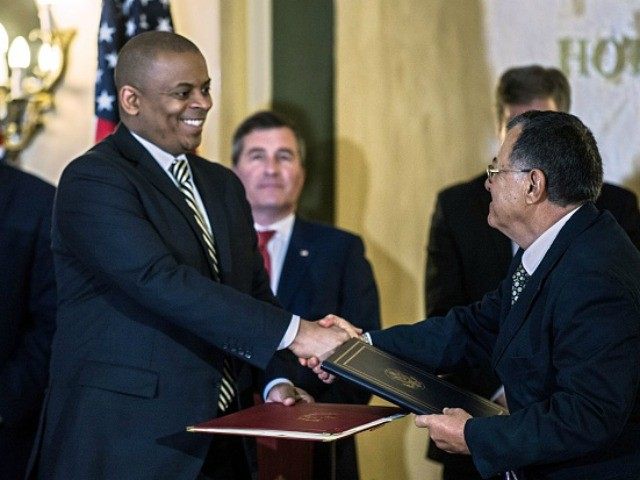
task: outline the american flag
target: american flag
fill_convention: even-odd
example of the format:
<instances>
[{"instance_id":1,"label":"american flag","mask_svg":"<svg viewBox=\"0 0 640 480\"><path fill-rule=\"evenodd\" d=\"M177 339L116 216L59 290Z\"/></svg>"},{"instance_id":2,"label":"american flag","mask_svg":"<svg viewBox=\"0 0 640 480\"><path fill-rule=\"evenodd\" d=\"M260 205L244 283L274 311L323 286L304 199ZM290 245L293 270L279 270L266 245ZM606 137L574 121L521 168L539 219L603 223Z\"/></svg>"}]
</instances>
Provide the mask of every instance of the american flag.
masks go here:
<instances>
[{"instance_id":1,"label":"american flag","mask_svg":"<svg viewBox=\"0 0 640 480\"><path fill-rule=\"evenodd\" d=\"M172 31L173 27L171 17L169 0L103 0L98 37L98 65L95 89L95 113L97 117L96 133L95 137L96 141L100 141L114 130L119 120L117 105L117 94L114 81L114 70L117 60L118 52L127 40L140 33L151 30Z\"/></svg>"}]
</instances>

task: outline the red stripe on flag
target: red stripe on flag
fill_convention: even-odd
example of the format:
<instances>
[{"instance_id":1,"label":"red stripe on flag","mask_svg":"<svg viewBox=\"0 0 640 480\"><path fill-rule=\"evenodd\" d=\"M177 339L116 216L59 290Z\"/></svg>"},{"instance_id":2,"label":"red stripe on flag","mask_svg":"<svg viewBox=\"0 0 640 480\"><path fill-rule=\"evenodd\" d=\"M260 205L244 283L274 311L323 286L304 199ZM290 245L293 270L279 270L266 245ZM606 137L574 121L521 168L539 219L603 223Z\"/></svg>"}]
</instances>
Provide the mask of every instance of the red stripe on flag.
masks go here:
<instances>
[{"instance_id":1,"label":"red stripe on flag","mask_svg":"<svg viewBox=\"0 0 640 480\"><path fill-rule=\"evenodd\" d=\"M102 118L97 118L95 140L97 142L99 142L112 133L115 129L117 125L116 123L106 119Z\"/></svg>"}]
</instances>

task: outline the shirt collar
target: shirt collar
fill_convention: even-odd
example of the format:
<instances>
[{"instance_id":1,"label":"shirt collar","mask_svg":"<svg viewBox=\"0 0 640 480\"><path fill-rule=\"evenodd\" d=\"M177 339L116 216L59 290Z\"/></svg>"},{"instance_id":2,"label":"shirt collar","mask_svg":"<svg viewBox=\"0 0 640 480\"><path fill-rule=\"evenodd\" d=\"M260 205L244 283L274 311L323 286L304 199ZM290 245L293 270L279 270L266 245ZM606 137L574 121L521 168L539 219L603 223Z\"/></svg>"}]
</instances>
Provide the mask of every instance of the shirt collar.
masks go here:
<instances>
[{"instance_id":1,"label":"shirt collar","mask_svg":"<svg viewBox=\"0 0 640 480\"><path fill-rule=\"evenodd\" d=\"M522 256L522 264L528 274L532 275L535 271L541 262L553 243L562 228L580 207L578 207L568 213L550 227L531 244L524 252Z\"/></svg>"},{"instance_id":2,"label":"shirt collar","mask_svg":"<svg viewBox=\"0 0 640 480\"><path fill-rule=\"evenodd\" d=\"M292 231L295 219L295 213L291 213L280 220L269 225L261 225L257 223L254 223L254 227L256 231L261 231L272 230L276 231L276 235L281 235L288 239Z\"/></svg>"},{"instance_id":3,"label":"shirt collar","mask_svg":"<svg viewBox=\"0 0 640 480\"><path fill-rule=\"evenodd\" d=\"M131 132L132 136L142 144L142 145L163 169L167 172L169 172L169 168L176 158L187 158L184 154L180 155L177 157L161 149L156 145L141 137L133 132Z\"/></svg>"}]
</instances>

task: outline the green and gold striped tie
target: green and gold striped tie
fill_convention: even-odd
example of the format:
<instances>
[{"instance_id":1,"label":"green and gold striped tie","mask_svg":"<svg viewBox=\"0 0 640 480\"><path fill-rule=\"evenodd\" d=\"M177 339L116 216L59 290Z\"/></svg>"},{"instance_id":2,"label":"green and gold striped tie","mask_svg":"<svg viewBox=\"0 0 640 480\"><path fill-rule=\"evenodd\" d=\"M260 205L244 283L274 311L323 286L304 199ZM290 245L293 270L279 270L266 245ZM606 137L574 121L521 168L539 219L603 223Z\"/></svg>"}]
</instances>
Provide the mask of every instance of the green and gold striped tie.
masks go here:
<instances>
[{"instance_id":1,"label":"green and gold striped tie","mask_svg":"<svg viewBox=\"0 0 640 480\"><path fill-rule=\"evenodd\" d=\"M176 180L180 191L184 196L186 202L193 214L197 225L206 248L210 263L214 280L219 282L220 278L219 267L214 237L205 220L204 214L198 206L195 195L190 168L185 158L178 158L170 167L170 171ZM235 395L234 380L231 368L231 361L226 355L223 364L223 373L220 388L220 392L218 400L218 407L220 411L224 412L230 405Z\"/></svg>"}]
</instances>

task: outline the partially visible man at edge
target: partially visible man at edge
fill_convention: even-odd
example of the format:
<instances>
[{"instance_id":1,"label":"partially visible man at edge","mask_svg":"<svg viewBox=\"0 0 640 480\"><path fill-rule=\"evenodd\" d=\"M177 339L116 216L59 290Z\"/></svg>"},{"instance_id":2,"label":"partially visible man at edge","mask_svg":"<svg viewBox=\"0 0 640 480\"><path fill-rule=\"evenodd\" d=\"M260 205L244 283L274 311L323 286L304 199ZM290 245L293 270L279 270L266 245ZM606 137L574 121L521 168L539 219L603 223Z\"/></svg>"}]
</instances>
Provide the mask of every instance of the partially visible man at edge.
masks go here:
<instances>
[{"instance_id":1,"label":"partially visible man at edge","mask_svg":"<svg viewBox=\"0 0 640 480\"><path fill-rule=\"evenodd\" d=\"M301 218L296 212L306 175L304 139L292 122L276 112L260 111L243 120L234 133L232 155L233 169L244 185L252 212L261 250L269 267L271 287L284 308L305 318L318 319L331 312L344 318L361 330L380 329L379 301L372 269L365 256L364 245L359 237L340 229ZM318 442L314 443L313 476L314 480L355 480L359 478L355 439L350 437L336 441L336 445ZM312 395L318 402L366 404L372 396L360 387L344 382L328 385L320 381L310 370L299 365L292 354L292 364L296 367L289 378Z\"/></svg>"},{"instance_id":2,"label":"partially visible man at edge","mask_svg":"<svg viewBox=\"0 0 640 480\"><path fill-rule=\"evenodd\" d=\"M474 418L460 408L445 408L442 414L416 416L415 425L426 428L438 447L453 454L469 455L483 479L500 474L511 480L637 480L640 466L640 253L610 213L598 210L594 204L602 184L602 163L594 137L578 118L565 112L530 111L517 116L507 125L507 133L498 155L488 167L485 185L491 195L488 222L520 246L505 277L496 290L485 295L479 303L452 308L446 316L366 333L362 337L381 349L442 374L464 365L491 365L504 387L510 415ZM328 381L315 358L305 362Z\"/></svg>"},{"instance_id":3,"label":"partially visible man at edge","mask_svg":"<svg viewBox=\"0 0 640 480\"><path fill-rule=\"evenodd\" d=\"M23 478L36 431L44 394L48 379L51 342L55 327L56 293L50 235L51 225L51 212L55 191L53 186L37 177L5 164L0 161L0 282L0 480L12 480Z\"/></svg>"},{"instance_id":4,"label":"partially visible man at edge","mask_svg":"<svg viewBox=\"0 0 640 480\"><path fill-rule=\"evenodd\" d=\"M314 340L313 333L320 330L337 342L350 336L341 329L328 330L282 310L273 297L257 246L253 223L242 185L230 170L192 154L200 142L203 123L212 104L209 92L210 81L204 57L192 42L176 33L153 31L134 36L121 48L115 73L121 122L115 133L66 166L60 181L54 209L52 240L59 294L59 307L52 351L50 384L39 442L31 458L39 459L39 479L247 479L252 476L250 457L241 438L186 433L185 426L243 408L251 401L256 368L265 369L278 350L289 348L300 358L328 350L328 346ZM283 382L267 393L269 400L292 404L298 391Z\"/></svg>"},{"instance_id":5,"label":"partially visible man at edge","mask_svg":"<svg viewBox=\"0 0 640 480\"><path fill-rule=\"evenodd\" d=\"M495 289L506 272L517 247L508 237L488 224L486 219L489 212L490 195L484 185L486 177L485 173L469 181L448 187L438 194L430 226L425 274L425 311L427 317L445 315L453 306L466 305L481 299L484 294ZM568 80L560 70L534 65L510 68L501 75L496 88L496 115L498 138L504 142L508 122L521 113L532 110L570 111L571 89ZM604 183L595 204L600 209L609 210L629 236L636 247L640 249L640 212L635 194L620 186ZM462 368L447 377L448 381L486 397L504 403L499 380L492 372L489 364L478 368ZM442 480L475 480L481 478L469 458L447 454L430 442L427 457L443 465Z\"/></svg>"}]
</instances>

